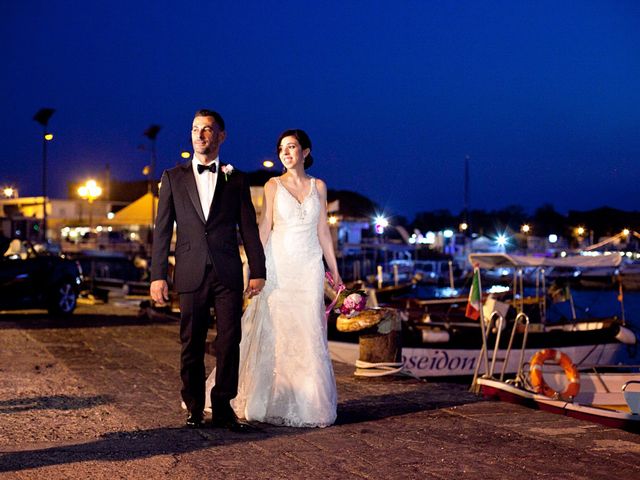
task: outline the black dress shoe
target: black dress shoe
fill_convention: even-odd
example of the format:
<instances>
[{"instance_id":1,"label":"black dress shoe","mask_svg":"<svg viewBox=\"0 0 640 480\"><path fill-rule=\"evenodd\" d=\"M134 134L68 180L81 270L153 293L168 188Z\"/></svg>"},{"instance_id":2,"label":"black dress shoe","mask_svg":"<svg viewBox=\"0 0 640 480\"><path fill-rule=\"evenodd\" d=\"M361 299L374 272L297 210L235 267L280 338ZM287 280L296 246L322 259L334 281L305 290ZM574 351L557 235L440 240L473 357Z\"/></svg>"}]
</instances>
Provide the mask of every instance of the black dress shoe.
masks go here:
<instances>
[{"instance_id":1,"label":"black dress shoe","mask_svg":"<svg viewBox=\"0 0 640 480\"><path fill-rule=\"evenodd\" d=\"M204 427L204 418L202 413L190 413L187 418L186 421L186 426L189 428L200 428Z\"/></svg>"},{"instance_id":2,"label":"black dress shoe","mask_svg":"<svg viewBox=\"0 0 640 480\"><path fill-rule=\"evenodd\" d=\"M250 433L258 431L258 429L251 425L245 422L241 421L233 414L222 416L213 416L211 424L215 428L225 428L233 432L240 433Z\"/></svg>"}]
</instances>

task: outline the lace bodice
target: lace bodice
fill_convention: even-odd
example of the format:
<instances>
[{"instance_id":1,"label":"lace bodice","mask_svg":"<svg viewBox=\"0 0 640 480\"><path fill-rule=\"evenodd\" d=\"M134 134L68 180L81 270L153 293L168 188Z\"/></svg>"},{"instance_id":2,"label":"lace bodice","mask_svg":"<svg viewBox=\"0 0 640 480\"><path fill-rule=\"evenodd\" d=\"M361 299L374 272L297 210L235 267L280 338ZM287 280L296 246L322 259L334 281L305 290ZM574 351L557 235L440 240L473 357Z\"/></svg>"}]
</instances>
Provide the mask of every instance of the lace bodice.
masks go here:
<instances>
[{"instance_id":1,"label":"lace bodice","mask_svg":"<svg viewBox=\"0 0 640 480\"><path fill-rule=\"evenodd\" d=\"M276 178L277 187L274 202L273 231L281 230L284 226L292 227L297 231L301 231L311 227L309 230L316 231L317 224L320 208L319 200L316 188L315 178L311 178L309 190L301 202L291 194L281 182L280 178Z\"/></svg>"}]
</instances>

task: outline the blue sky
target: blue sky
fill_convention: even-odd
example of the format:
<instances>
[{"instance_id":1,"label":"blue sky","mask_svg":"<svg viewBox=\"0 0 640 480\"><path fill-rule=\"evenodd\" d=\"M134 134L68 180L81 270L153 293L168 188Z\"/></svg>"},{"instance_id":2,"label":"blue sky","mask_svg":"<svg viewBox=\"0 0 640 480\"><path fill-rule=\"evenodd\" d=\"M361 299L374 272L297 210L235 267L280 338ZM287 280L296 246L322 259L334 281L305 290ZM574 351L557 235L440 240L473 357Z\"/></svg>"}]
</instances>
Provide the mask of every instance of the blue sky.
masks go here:
<instances>
[{"instance_id":1,"label":"blue sky","mask_svg":"<svg viewBox=\"0 0 640 480\"><path fill-rule=\"evenodd\" d=\"M56 136L49 149L49 190L53 196L66 196L66 182L101 175L108 163L115 179L140 179L150 153L137 147L147 143L142 133L151 123L163 125L157 141L159 170L176 165L181 150L189 147L189 130L194 110L204 107L220 110L227 123L228 137L220 158L244 170L258 169L263 159L274 158L274 141L287 128L304 128L313 140L316 163L309 173L326 180L330 188L354 190L366 195L390 212L412 217L417 211L447 208L455 212L463 208L463 170L465 154L470 156L471 172L470 207L491 209L517 203L531 209L548 202L561 211L609 206L640 211L638 191L640 151L640 2L613 1L399 1L247 2L97 1L27 1L2 3L0 10L0 57L4 72L0 77L0 182L18 185L21 195L38 195L41 188L41 128L31 118L40 107L56 108L49 128Z\"/></svg>"}]
</instances>

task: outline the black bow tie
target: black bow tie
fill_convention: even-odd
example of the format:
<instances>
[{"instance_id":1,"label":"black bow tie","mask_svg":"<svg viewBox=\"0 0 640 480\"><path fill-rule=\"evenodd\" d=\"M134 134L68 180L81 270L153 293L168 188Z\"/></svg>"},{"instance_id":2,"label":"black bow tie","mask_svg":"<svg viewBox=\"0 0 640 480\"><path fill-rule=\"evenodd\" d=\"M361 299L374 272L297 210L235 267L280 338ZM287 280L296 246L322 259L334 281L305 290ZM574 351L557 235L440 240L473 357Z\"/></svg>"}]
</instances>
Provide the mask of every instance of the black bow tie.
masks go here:
<instances>
[{"instance_id":1,"label":"black bow tie","mask_svg":"<svg viewBox=\"0 0 640 480\"><path fill-rule=\"evenodd\" d=\"M215 173L216 171L216 163L214 162L207 166L208 165L197 164L197 169L199 174L201 174L205 171L209 170L210 172Z\"/></svg>"}]
</instances>

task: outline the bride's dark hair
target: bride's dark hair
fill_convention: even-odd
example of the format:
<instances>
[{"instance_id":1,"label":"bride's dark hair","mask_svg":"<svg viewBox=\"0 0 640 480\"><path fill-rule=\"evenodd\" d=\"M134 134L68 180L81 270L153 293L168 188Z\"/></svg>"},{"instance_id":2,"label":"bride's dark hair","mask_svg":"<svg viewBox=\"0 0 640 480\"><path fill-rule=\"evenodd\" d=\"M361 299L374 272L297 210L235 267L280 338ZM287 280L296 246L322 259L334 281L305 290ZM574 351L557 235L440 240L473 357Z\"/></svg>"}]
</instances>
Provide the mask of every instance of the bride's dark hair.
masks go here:
<instances>
[{"instance_id":1,"label":"bride's dark hair","mask_svg":"<svg viewBox=\"0 0 640 480\"><path fill-rule=\"evenodd\" d=\"M308 148L311 152L312 146L311 141L307 133L300 129L290 129L283 132L279 137L276 146L276 152L279 157L280 144L282 140L286 137L291 136L295 137L298 141L300 145L303 150ZM304 170L308 169L313 163L313 158L310 152L304 159Z\"/></svg>"}]
</instances>

